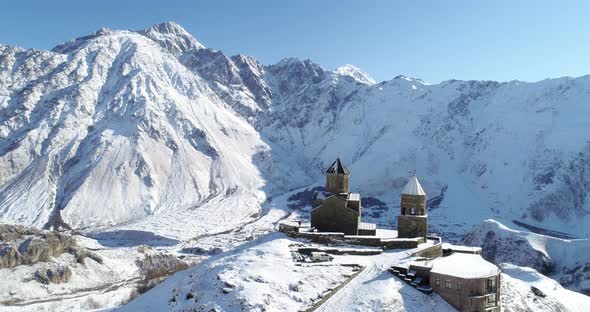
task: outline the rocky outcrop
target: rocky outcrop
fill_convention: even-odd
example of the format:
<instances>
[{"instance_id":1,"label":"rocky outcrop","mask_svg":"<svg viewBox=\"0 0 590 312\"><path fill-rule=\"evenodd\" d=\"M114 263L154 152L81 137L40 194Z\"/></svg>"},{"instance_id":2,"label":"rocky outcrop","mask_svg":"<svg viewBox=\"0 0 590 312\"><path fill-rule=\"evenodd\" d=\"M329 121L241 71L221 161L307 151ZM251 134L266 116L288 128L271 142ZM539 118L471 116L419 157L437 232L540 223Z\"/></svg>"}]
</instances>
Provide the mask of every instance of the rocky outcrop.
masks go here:
<instances>
[{"instance_id":1,"label":"rocky outcrop","mask_svg":"<svg viewBox=\"0 0 590 312\"><path fill-rule=\"evenodd\" d=\"M69 281L71 277L72 273L69 267L65 266L60 266L56 268L40 269L35 272L34 279L43 284L47 284L51 283L56 284L65 283Z\"/></svg>"},{"instance_id":2,"label":"rocky outcrop","mask_svg":"<svg viewBox=\"0 0 590 312\"><path fill-rule=\"evenodd\" d=\"M185 262L180 260L175 256L167 254L154 253L152 254L146 254L145 258L136 262L136 263L147 279L154 279L162 277L167 276L177 271L183 270L189 267Z\"/></svg>"},{"instance_id":3,"label":"rocky outcrop","mask_svg":"<svg viewBox=\"0 0 590 312\"><path fill-rule=\"evenodd\" d=\"M0 242L12 241L24 236L31 235L40 235L41 231L34 228L19 226L14 225L0 224Z\"/></svg>"},{"instance_id":4,"label":"rocky outcrop","mask_svg":"<svg viewBox=\"0 0 590 312\"><path fill-rule=\"evenodd\" d=\"M45 232L38 236L27 238L22 242L18 248L18 250L21 256L21 264L33 264L39 262L46 262L53 256L58 256L65 252L76 249L76 242L71 236L62 234L55 232Z\"/></svg>"},{"instance_id":5,"label":"rocky outcrop","mask_svg":"<svg viewBox=\"0 0 590 312\"><path fill-rule=\"evenodd\" d=\"M0 268L9 268L21 265L31 265L40 262L48 262L53 257L59 256L64 253L69 253L75 256L78 262L83 264L85 258L89 257L102 264L102 259L98 256L87 250L78 246L75 239L71 235L54 231L46 231L15 225L0 225Z\"/></svg>"},{"instance_id":6,"label":"rocky outcrop","mask_svg":"<svg viewBox=\"0 0 590 312\"><path fill-rule=\"evenodd\" d=\"M561 284L570 289L578 291L586 295L590 296L590 283L587 282L590 281L590 262L575 268L569 271L565 272L564 276L559 280L560 284Z\"/></svg>"},{"instance_id":7,"label":"rocky outcrop","mask_svg":"<svg viewBox=\"0 0 590 312\"><path fill-rule=\"evenodd\" d=\"M13 267L19 265L21 260L20 261L21 256L15 246L6 244L4 244L0 246L0 268L8 268Z\"/></svg>"}]
</instances>

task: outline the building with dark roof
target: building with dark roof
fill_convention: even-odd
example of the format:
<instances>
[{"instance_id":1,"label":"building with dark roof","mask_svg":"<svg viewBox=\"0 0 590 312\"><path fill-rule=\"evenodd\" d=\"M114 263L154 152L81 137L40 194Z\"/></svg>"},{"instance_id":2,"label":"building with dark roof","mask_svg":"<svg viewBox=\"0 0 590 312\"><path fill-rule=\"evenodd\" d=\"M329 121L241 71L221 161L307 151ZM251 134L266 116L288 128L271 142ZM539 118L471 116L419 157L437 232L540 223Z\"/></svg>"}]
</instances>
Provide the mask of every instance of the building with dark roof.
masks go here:
<instances>
[{"instance_id":1,"label":"building with dark roof","mask_svg":"<svg viewBox=\"0 0 590 312\"><path fill-rule=\"evenodd\" d=\"M360 194L356 193L350 193L349 186L349 180L350 172L338 157L325 172L326 178L326 191L315 192L313 200L313 208L311 212L311 226L321 232L340 232L349 235L376 235L376 225L361 222L362 207Z\"/></svg>"}]
</instances>

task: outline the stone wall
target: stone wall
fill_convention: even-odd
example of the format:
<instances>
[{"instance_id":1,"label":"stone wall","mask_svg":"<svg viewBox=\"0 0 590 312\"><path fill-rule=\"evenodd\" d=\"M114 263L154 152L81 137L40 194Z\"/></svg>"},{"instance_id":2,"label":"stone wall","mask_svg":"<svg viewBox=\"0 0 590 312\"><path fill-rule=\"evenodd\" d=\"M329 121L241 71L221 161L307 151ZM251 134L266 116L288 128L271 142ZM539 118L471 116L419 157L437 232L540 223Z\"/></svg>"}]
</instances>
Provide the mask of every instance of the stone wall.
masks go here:
<instances>
[{"instance_id":1,"label":"stone wall","mask_svg":"<svg viewBox=\"0 0 590 312\"><path fill-rule=\"evenodd\" d=\"M346 207L347 203L347 200L339 195L332 195L324 200L321 205L315 208L311 212L311 226L323 232L342 232L348 235L357 235L360 221L360 214L352 209Z\"/></svg>"},{"instance_id":2,"label":"stone wall","mask_svg":"<svg viewBox=\"0 0 590 312\"><path fill-rule=\"evenodd\" d=\"M340 245L345 244L365 246L378 247L385 249L410 249L415 248L420 244L424 242L424 238L419 237L409 238L402 238L382 239L378 237L354 236L344 235L344 233L303 232L299 231L299 226L285 223L279 223L279 230L291 237L308 239L314 242L324 244L335 244Z\"/></svg>"},{"instance_id":3,"label":"stone wall","mask_svg":"<svg viewBox=\"0 0 590 312\"><path fill-rule=\"evenodd\" d=\"M398 228L397 226L398 233L398 237L402 238L423 237L425 238L427 234L427 216L413 216L399 215L398 218Z\"/></svg>"},{"instance_id":4,"label":"stone wall","mask_svg":"<svg viewBox=\"0 0 590 312\"><path fill-rule=\"evenodd\" d=\"M404 238L386 239L382 239L381 242L384 249L410 249L417 248L419 244L424 243L424 239L420 237L417 237L413 238Z\"/></svg>"},{"instance_id":5,"label":"stone wall","mask_svg":"<svg viewBox=\"0 0 590 312\"><path fill-rule=\"evenodd\" d=\"M434 245L424 248L414 253L413 256L425 258L434 258L439 257L443 255L442 243L442 239L440 237L430 236L429 235L428 239L438 240L437 241Z\"/></svg>"}]
</instances>

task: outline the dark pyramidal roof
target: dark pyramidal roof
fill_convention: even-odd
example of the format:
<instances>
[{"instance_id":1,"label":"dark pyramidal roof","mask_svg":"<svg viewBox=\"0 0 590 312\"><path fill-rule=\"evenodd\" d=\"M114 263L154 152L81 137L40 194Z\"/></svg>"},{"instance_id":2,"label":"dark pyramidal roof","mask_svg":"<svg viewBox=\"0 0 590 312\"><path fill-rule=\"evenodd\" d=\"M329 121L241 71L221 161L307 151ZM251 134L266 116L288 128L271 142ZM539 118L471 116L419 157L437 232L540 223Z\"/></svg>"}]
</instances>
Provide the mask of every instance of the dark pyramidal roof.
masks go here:
<instances>
[{"instance_id":1,"label":"dark pyramidal roof","mask_svg":"<svg viewBox=\"0 0 590 312\"><path fill-rule=\"evenodd\" d=\"M342 162L339 157L338 157L326 171L325 173L328 174L349 174L349 170L342 164Z\"/></svg>"}]
</instances>

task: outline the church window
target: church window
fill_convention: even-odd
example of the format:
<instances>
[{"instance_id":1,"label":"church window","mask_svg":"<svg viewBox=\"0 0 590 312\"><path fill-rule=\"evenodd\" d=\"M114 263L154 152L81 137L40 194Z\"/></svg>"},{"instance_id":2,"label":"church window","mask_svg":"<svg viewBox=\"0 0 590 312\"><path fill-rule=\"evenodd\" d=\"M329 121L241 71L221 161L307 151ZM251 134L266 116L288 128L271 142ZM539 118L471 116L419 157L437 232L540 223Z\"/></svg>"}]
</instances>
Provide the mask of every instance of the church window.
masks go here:
<instances>
[{"instance_id":1,"label":"church window","mask_svg":"<svg viewBox=\"0 0 590 312\"><path fill-rule=\"evenodd\" d=\"M495 292L496 290L496 281L495 277L494 277L487 279L487 291L490 292Z\"/></svg>"}]
</instances>

